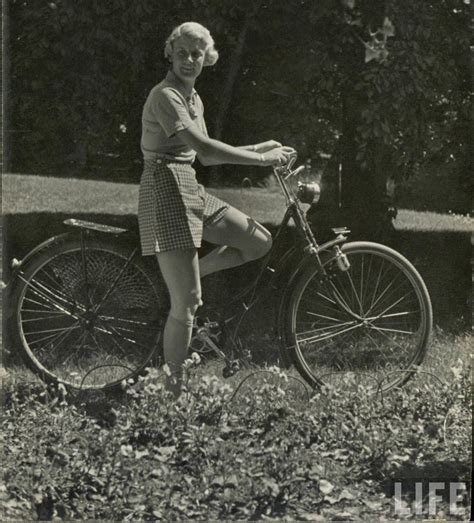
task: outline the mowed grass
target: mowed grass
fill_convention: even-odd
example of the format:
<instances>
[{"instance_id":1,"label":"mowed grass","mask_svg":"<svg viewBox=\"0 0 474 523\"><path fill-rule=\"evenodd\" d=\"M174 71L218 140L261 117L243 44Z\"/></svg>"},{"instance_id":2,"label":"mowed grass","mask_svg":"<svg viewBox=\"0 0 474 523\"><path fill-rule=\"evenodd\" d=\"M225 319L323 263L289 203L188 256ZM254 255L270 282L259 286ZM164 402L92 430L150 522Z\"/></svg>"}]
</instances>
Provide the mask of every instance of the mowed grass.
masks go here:
<instances>
[{"instance_id":1,"label":"mowed grass","mask_svg":"<svg viewBox=\"0 0 474 523\"><path fill-rule=\"evenodd\" d=\"M82 213L124 215L137 214L138 185L109 182L13 174L4 174L2 183L3 199L2 205L4 214L22 214L31 212ZM209 192L221 198L262 223L277 225L284 215L285 205L283 195L274 188L270 189L256 188L208 188ZM395 224L396 228L402 230L427 231L449 231L470 232L474 231L474 218L467 216L400 209Z\"/></svg>"}]
</instances>

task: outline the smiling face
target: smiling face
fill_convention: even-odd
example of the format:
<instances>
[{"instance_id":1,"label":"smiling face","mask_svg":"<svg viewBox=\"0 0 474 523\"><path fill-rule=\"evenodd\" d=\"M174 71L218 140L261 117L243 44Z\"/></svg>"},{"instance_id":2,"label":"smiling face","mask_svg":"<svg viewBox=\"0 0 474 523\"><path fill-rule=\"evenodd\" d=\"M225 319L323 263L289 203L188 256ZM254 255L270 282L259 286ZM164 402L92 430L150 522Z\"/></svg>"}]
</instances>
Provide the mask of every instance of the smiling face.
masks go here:
<instances>
[{"instance_id":1,"label":"smiling face","mask_svg":"<svg viewBox=\"0 0 474 523\"><path fill-rule=\"evenodd\" d=\"M187 85L193 86L196 79L200 74L204 65L206 44L198 39L187 36L182 36L173 41L172 48L171 59L173 72Z\"/></svg>"}]
</instances>

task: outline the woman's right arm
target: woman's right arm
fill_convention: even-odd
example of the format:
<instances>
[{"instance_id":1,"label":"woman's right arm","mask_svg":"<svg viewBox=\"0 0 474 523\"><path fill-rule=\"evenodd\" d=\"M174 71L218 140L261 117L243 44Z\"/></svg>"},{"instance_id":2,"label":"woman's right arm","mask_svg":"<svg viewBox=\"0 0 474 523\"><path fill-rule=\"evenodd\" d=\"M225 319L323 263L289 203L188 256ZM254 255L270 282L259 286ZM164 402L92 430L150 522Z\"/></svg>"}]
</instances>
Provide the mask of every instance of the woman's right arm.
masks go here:
<instances>
[{"instance_id":1,"label":"woman's right arm","mask_svg":"<svg viewBox=\"0 0 474 523\"><path fill-rule=\"evenodd\" d=\"M290 147L278 147L266 152L264 154L232 146L221 141L210 138L202 133L194 123L176 134L186 145L195 150L201 163L204 165L233 164L267 166L280 165L287 162L292 151Z\"/></svg>"}]
</instances>

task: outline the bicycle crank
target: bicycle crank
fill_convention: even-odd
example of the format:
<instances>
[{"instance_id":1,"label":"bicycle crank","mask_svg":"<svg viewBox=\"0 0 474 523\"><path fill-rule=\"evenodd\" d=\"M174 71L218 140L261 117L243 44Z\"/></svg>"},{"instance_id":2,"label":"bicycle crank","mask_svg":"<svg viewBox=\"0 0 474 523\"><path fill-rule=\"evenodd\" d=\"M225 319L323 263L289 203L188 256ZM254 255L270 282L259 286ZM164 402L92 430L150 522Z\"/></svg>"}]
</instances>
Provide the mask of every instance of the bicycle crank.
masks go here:
<instances>
[{"instance_id":1,"label":"bicycle crank","mask_svg":"<svg viewBox=\"0 0 474 523\"><path fill-rule=\"evenodd\" d=\"M237 373L241 368L241 364L239 360L235 359L230 359L220 348L214 341L219 337L220 332L215 330L220 326L215 322L205 322L202 327L197 327L192 339L191 346L194 351L197 346L201 353L213 352L226 363L222 371L223 377L226 378L230 377Z\"/></svg>"},{"instance_id":2,"label":"bicycle crank","mask_svg":"<svg viewBox=\"0 0 474 523\"><path fill-rule=\"evenodd\" d=\"M214 335L211 336L208 331L208 326L206 325L202 327L198 327L196 333L193 337L193 342L196 338L201 341L203 345L207 350L201 349L201 352L208 352L211 350L215 352L221 359L226 359L225 353L218 347L214 341ZM191 348L193 348L193 344L191 344Z\"/></svg>"},{"instance_id":3,"label":"bicycle crank","mask_svg":"<svg viewBox=\"0 0 474 523\"><path fill-rule=\"evenodd\" d=\"M205 321L202 317L196 316L194 322L192 336L190 344L190 350L203 355L215 352L214 346L222 346L223 344L224 334L219 323L215 321L211 322L208 317Z\"/></svg>"}]
</instances>

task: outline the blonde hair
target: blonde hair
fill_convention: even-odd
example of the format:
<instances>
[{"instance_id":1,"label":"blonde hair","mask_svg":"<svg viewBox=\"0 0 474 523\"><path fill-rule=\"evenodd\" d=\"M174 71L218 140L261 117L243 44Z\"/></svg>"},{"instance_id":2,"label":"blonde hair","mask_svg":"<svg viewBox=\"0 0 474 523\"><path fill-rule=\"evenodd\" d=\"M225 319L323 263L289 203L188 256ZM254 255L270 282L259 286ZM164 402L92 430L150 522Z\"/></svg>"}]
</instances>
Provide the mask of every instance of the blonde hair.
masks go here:
<instances>
[{"instance_id":1,"label":"blonde hair","mask_svg":"<svg viewBox=\"0 0 474 523\"><path fill-rule=\"evenodd\" d=\"M196 22L186 22L176 27L175 27L166 41L164 51L164 56L169 60L171 59L173 42L178 38L182 36L187 36L200 41L206 45L205 52L204 66L212 66L218 61L219 54L215 47L214 41L208 29Z\"/></svg>"}]
</instances>

